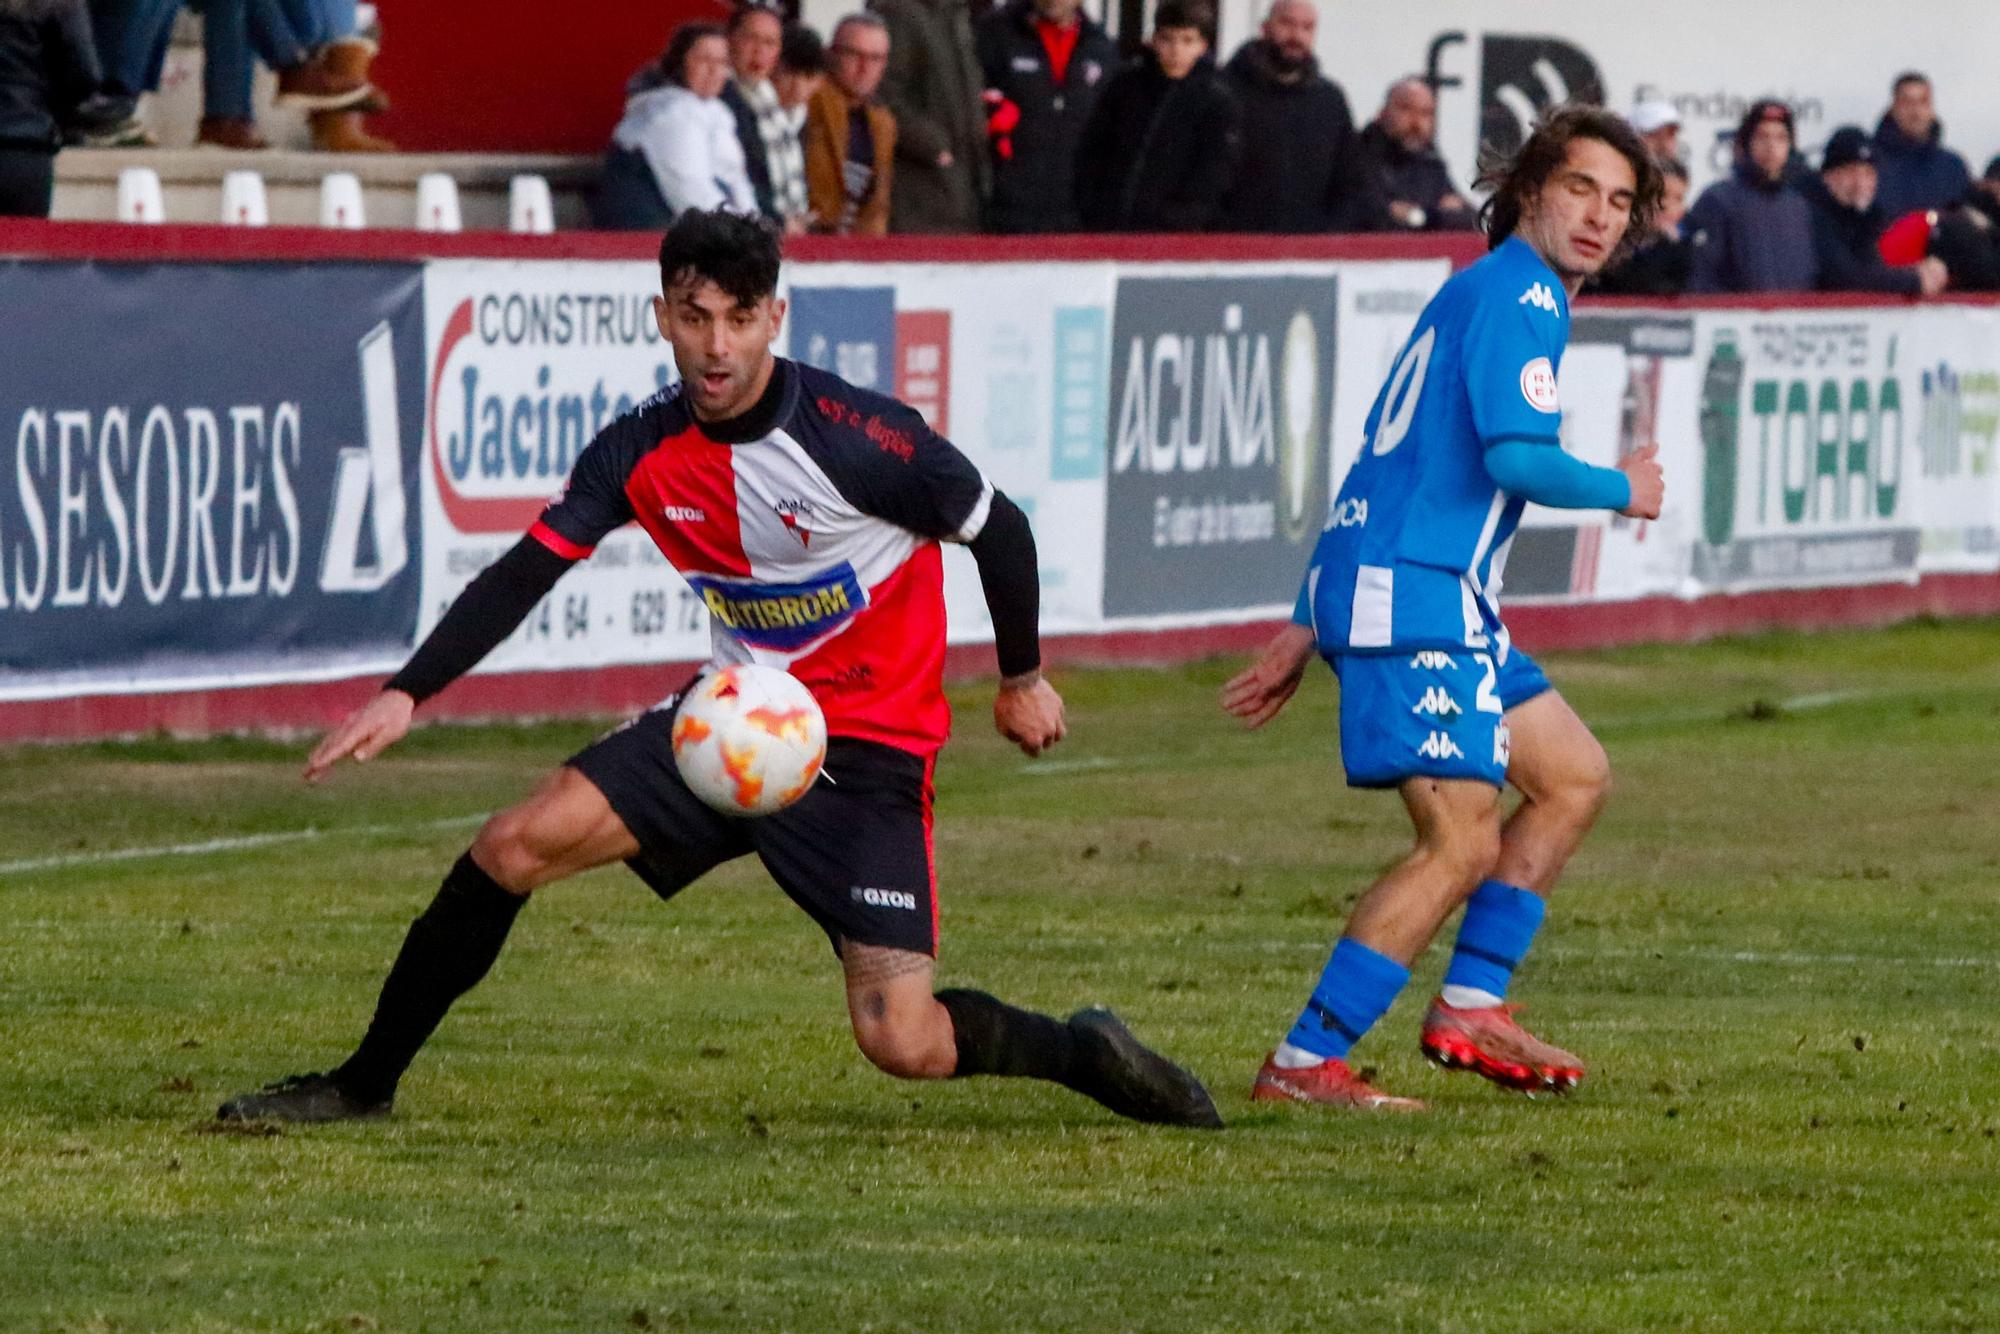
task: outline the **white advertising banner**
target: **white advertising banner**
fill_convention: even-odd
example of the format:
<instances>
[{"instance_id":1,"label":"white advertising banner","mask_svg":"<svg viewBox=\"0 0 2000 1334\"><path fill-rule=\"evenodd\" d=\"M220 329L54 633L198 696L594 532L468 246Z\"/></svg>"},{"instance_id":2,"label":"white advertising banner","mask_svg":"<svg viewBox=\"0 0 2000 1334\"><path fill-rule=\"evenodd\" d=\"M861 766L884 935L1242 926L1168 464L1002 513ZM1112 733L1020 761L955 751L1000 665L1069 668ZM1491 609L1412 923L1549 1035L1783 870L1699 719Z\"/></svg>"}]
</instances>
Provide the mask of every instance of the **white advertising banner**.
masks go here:
<instances>
[{"instance_id":1,"label":"white advertising banner","mask_svg":"<svg viewBox=\"0 0 2000 1334\"><path fill-rule=\"evenodd\" d=\"M1287 606L1371 398L1396 349L1450 266L1442 260L1259 265L975 264L796 264L786 267L783 352L913 404L1028 512L1039 537L1045 634L1066 635L1259 619ZM560 487L576 454L608 419L675 377L649 308L658 275L649 263L445 261L430 265L426 294L430 404L421 471L424 527L421 638L479 571L513 543ZM699 659L708 654L706 610L636 527L610 536L479 669L489 673ZM950 639L981 643L991 631L975 567L962 550L946 551Z\"/></svg>"}]
</instances>

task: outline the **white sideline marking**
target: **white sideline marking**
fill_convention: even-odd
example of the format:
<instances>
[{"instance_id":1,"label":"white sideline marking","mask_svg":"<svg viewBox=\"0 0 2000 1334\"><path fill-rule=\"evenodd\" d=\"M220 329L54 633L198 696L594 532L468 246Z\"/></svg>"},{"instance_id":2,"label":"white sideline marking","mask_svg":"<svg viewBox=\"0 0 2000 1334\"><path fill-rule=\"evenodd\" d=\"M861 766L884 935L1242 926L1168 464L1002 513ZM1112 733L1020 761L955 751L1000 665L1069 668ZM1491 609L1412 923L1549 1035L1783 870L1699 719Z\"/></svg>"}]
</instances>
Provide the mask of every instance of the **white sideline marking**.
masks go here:
<instances>
[{"instance_id":1,"label":"white sideline marking","mask_svg":"<svg viewBox=\"0 0 2000 1334\"><path fill-rule=\"evenodd\" d=\"M1063 774L1123 767L1136 767L1151 763L1150 757L1080 757L1071 759L1035 760L1021 766L1019 771L1026 776L1054 776Z\"/></svg>"},{"instance_id":2,"label":"white sideline marking","mask_svg":"<svg viewBox=\"0 0 2000 1334\"><path fill-rule=\"evenodd\" d=\"M467 826L484 821L484 814L404 824L380 824L324 828L312 827L296 830L206 840L198 842L62 854L0 863L0 875L79 866L100 865L155 858L206 855L329 838L419 832Z\"/></svg>"}]
</instances>

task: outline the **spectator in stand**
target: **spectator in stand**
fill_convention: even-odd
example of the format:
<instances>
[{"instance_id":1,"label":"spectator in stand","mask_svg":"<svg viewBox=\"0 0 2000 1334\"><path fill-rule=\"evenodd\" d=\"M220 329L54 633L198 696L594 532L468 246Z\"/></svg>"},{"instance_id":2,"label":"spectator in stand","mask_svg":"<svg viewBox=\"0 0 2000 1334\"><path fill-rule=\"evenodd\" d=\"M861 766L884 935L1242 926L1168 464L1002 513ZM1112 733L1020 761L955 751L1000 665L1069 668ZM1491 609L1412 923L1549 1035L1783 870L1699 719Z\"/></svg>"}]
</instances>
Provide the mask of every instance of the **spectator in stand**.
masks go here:
<instances>
[{"instance_id":1,"label":"spectator in stand","mask_svg":"<svg viewBox=\"0 0 2000 1334\"><path fill-rule=\"evenodd\" d=\"M773 74L773 85L780 105L792 119L796 132L802 133L806 118L806 108L823 83L826 58L824 45L815 30L800 23L788 23L785 28L777 66Z\"/></svg>"},{"instance_id":2,"label":"spectator in stand","mask_svg":"<svg viewBox=\"0 0 2000 1334\"><path fill-rule=\"evenodd\" d=\"M799 125L782 104L772 78L778 66L784 38L784 23L779 11L761 3L747 3L733 14L727 28L732 74L721 95L732 114L759 210L788 233L803 232L809 211Z\"/></svg>"},{"instance_id":3,"label":"spectator in stand","mask_svg":"<svg viewBox=\"0 0 2000 1334\"><path fill-rule=\"evenodd\" d=\"M1936 114L1930 80L1921 73L1907 72L1894 80L1891 105L1877 126L1874 145L1880 182L1877 199L1885 215L1892 221L1912 211L1942 210L1959 202L1972 185L1965 159L1942 145L1942 124Z\"/></svg>"},{"instance_id":4,"label":"spectator in stand","mask_svg":"<svg viewBox=\"0 0 2000 1334\"><path fill-rule=\"evenodd\" d=\"M1657 162L1665 163L1681 161L1680 143L1681 123L1677 110L1672 103L1662 99L1651 99L1636 104L1628 120Z\"/></svg>"},{"instance_id":5,"label":"spectator in stand","mask_svg":"<svg viewBox=\"0 0 2000 1334\"><path fill-rule=\"evenodd\" d=\"M748 214L758 212L734 118L720 96L730 76L728 42L721 24L689 21L676 29L661 57L632 76L624 116L614 130L597 201L598 225L626 230L664 230L681 211L724 209Z\"/></svg>"},{"instance_id":6,"label":"spectator in stand","mask_svg":"<svg viewBox=\"0 0 2000 1334\"><path fill-rule=\"evenodd\" d=\"M880 94L896 123L897 177L892 197L891 228L897 232L952 233L978 231L989 184L987 139L980 72L967 0L871 0L871 8L886 24L890 55Z\"/></svg>"},{"instance_id":7,"label":"spectator in stand","mask_svg":"<svg viewBox=\"0 0 2000 1334\"><path fill-rule=\"evenodd\" d=\"M1767 98L1754 103L1742 118L1735 136L1734 176L1710 185L1700 197L1686 219L1693 245L1688 292L1713 293L1812 290L1818 277L1811 206L1786 176L1795 138L1792 112L1784 102Z\"/></svg>"},{"instance_id":8,"label":"spectator in stand","mask_svg":"<svg viewBox=\"0 0 2000 1334\"><path fill-rule=\"evenodd\" d=\"M1243 45L1224 70L1241 112L1243 154L1234 186L1224 205L1225 230L1273 233L1303 233L1372 229L1383 215L1382 203L1370 188L1347 101L1340 87L1321 76L1314 51L1318 15L1310 0L1273 0L1259 37Z\"/></svg>"},{"instance_id":9,"label":"spectator in stand","mask_svg":"<svg viewBox=\"0 0 2000 1334\"><path fill-rule=\"evenodd\" d=\"M1877 248L1889 219L1876 205L1878 179L1874 147L1859 126L1841 126L1828 139L1818 176L1807 183L1803 190L1812 209L1821 290L1891 293L1907 296L1933 296L1945 288L1949 272L1943 261L1929 255L1908 266L1890 266Z\"/></svg>"},{"instance_id":10,"label":"spectator in stand","mask_svg":"<svg viewBox=\"0 0 2000 1334\"><path fill-rule=\"evenodd\" d=\"M374 54L373 43L353 35L354 4L345 3L346 29L333 36L340 19L324 0L204 0L205 21L217 24L216 42L209 55L221 63L206 89L205 143L245 148L244 131L255 138L249 119L250 52L254 49L278 72L278 102L314 113L360 112L366 105L387 105L368 80L367 67ZM175 19L185 0L90 0L91 17L108 93L133 99L158 87Z\"/></svg>"},{"instance_id":11,"label":"spectator in stand","mask_svg":"<svg viewBox=\"0 0 2000 1334\"><path fill-rule=\"evenodd\" d=\"M1081 0L1010 0L986 14L977 27L976 42L984 79L993 187L988 219L991 229L1005 233L1071 232L1079 228L1074 189L1078 146L1104 85L1119 62L1118 48L1096 22L1081 14Z\"/></svg>"},{"instance_id":12,"label":"spectator in stand","mask_svg":"<svg viewBox=\"0 0 2000 1334\"><path fill-rule=\"evenodd\" d=\"M1384 201L1383 230L1430 231L1469 231L1478 228L1477 213L1452 185L1447 167L1435 146L1437 100L1431 85L1420 76L1407 76L1391 86L1378 117L1359 134L1359 150L1369 170L1374 193Z\"/></svg>"},{"instance_id":13,"label":"spectator in stand","mask_svg":"<svg viewBox=\"0 0 2000 1334\"><path fill-rule=\"evenodd\" d=\"M0 217L47 217L51 208L55 157L67 131L101 131L129 119L131 100L109 98L102 93L102 76L84 0L0 0Z\"/></svg>"},{"instance_id":14,"label":"spectator in stand","mask_svg":"<svg viewBox=\"0 0 2000 1334\"><path fill-rule=\"evenodd\" d=\"M891 56L891 37L882 19L873 13L860 13L841 20L833 31L827 82L812 96L804 137L812 230L843 235L883 236L889 231L893 199L899 187L895 152L899 136L899 122L876 98Z\"/></svg>"},{"instance_id":15,"label":"spectator in stand","mask_svg":"<svg viewBox=\"0 0 2000 1334\"><path fill-rule=\"evenodd\" d=\"M1222 201L1229 188L1241 150L1237 106L1209 56L1214 12L1204 0L1159 0L1148 50L1112 77L1098 99L1082 137L1076 158L1075 191L1079 221L1086 230L1109 232L1196 232L1216 230L1223 220Z\"/></svg>"},{"instance_id":16,"label":"spectator in stand","mask_svg":"<svg viewBox=\"0 0 2000 1334\"><path fill-rule=\"evenodd\" d=\"M2000 291L2000 156L1994 157L1957 206L1942 213L1930 243L1930 250L1948 266L1953 289L1983 292Z\"/></svg>"},{"instance_id":17,"label":"spectator in stand","mask_svg":"<svg viewBox=\"0 0 2000 1334\"><path fill-rule=\"evenodd\" d=\"M1635 243L1635 249L1625 260L1585 286L1587 293L1622 296L1667 297L1680 295L1688 285L1692 249L1684 233L1689 185L1687 169L1676 158L1659 159L1663 180L1662 204L1655 215L1654 234Z\"/></svg>"},{"instance_id":18,"label":"spectator in stand","mask_svg":"<svg viewBox=\"0 0 2000 1334\"><path fill-rule=\"evenodd\" d=\"M395 145L366 131L362 116L388 109L388 98L370 82L370 68L378 50L375 41L356 32L357 15L354 0L193 0L203 17L204 114L196 140L203 145L253 151L270 146L257 131L252 112L254 71L253 56L276 70L299 65L320 51L339 82L360 82L359 93L291 98L292 102L307 106L314 148L334 152L389 152Z\"/></svg>"}]
</instances>

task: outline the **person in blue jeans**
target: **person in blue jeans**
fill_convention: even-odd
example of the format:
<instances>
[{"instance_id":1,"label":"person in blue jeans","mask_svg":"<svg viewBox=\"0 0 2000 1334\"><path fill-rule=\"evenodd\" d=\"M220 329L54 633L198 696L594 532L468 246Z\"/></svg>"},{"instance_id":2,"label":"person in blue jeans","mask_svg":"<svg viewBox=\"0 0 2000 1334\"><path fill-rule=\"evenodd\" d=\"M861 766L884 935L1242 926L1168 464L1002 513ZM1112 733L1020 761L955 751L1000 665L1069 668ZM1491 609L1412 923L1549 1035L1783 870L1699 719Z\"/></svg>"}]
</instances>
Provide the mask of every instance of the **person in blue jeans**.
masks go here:
<instances>
[{"instance_id":1,"label":"person in blue jeans","mask_svg":"<svg viewBox=\"0 0 2000 1334\"><path fill-rule=\"evenodd\" d=\"M204 114L198 143L248 150L267 146L256 130L252 113L253 59L260 59L279 73L279 100L313 112L316 145L323 138L318 117L385 107L387 103L369 82L366 69L375 52L374 44L354 34L356 15L352 0L92 0L92 14L109 89L128 95L157 90L177 14L185 2L204 15ZM357 129L343 121L330 122L328 128Z\"/></svg>"}]
</instances>

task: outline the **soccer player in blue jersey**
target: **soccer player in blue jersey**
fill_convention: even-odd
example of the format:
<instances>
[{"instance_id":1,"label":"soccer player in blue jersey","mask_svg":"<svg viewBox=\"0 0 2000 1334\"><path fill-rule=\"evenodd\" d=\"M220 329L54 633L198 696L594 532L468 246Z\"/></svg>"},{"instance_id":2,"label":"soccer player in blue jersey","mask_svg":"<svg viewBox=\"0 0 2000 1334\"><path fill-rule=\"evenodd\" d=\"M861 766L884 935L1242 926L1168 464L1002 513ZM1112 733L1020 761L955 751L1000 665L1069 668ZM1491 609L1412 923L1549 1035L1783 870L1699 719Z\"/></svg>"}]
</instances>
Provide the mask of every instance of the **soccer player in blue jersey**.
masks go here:
<instances>
[{"instance_id":1,"label":"soccer player in blue jersey","mask_svg":"<svg viewBox=\"0 0 2000 1334\"><path fill-rule=\"evenodd\" d=\"M1465 912L1443 989L1425 1017L1420 1046L1431 1059L1513 1088L1569 1090L1583 1077L1579 1059L1520 1028L1504 996L1542 920L1546 895L1600 811L1610 774L1603 748L1526 654L1513 647L1497 606L1504 558L1526 502L1657 518L1664 488L1655 445L1631 452L1614 468L1590 467L1560 447L1557 377L1576 289L1649 233L1662 177L1637 135L1615 114L1576 105L1553 112L1508 164L1487 175L1489 255L1449 280L1424 310L1368 416L1361 453L1342 486L1299 593L1293 620L1223 692L1223 707L1255 728L1290 699L1315 651L1329 661L1340 682L1340 747L1349 786L1397 789L1415 825L1415 848L1363 895L1299 1020L1257 1074L1252 1097L1384 1110L1421 1110L1421 1102L1380 1092L1347 1066L1348 1049L1386 1012L1444 919L1463 903ZM1522 800L1503 820L1501 790L1511 782Z\"/></svg>"}]
</instances>

